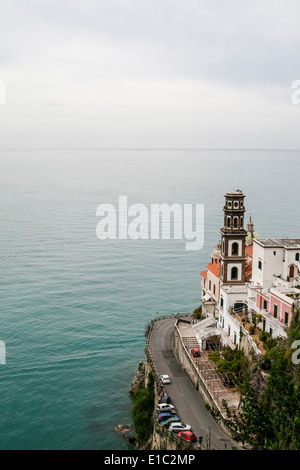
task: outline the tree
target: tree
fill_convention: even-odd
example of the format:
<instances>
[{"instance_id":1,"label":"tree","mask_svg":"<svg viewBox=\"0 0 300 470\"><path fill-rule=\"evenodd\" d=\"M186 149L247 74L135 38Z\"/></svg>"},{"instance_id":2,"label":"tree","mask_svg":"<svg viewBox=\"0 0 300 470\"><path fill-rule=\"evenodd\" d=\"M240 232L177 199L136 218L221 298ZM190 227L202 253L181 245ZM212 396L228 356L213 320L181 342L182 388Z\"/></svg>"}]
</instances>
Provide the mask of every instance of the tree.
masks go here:
<instances>
[{"instance_id":1,"label":"tree","mask_svg":"<svg viewBox=\"0 0 300 470\"><path fill-rule=\"evenodd\" d=\"M276 343L266 352L264 360L269 362L270 366L267 377L264 379L259 369L254 369L250 380L246 380L243 384L243 390L239 409L236 413L229 410L228 405L224 403L227 415L226 424L231 430L235 440L249 446L255 450L300 450L300 390L294 380L295 372L295 367L292 363L288 353L289 341Z\"/></svg>"},{"instance_id":2,"label":"tree","mask_svg":"<svg viewBox=\"0 0 300 470\"><path fill-rule=\"evenodd\" d=\"M151 435L153 430L153 413L155 396L154 391L154 379L153 374L151 371L148 376L148 382L147 387L140 389L135 392L133 397L132 412L132 417L136 434L137 441L140 445L147 441Z\"/></svg>"}]
</instances>

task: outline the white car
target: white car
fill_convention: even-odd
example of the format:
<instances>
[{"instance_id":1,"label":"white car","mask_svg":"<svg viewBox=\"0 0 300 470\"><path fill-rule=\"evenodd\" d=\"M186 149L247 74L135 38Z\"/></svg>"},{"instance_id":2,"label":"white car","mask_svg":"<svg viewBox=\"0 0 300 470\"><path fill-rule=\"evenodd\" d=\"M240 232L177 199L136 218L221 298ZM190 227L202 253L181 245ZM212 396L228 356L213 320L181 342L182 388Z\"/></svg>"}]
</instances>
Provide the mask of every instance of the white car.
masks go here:
<instances>
[{"instance_id":1,"label":"white car","mask_svg":"<svg viewBox=\"0 0 300 470\"><path fill-rule=\"evenodd\" d=\"M168 428L170 432L179 433L177 432L186 431L192 431L192 430L191 426L180 422L172 422L174 423L170 423L169 428Z\"/></svg>"},{"instance_id":2,"label":"white car","mask_svg":"<svg viewBox=\"0 0 300 470\"><path fill-rule=\"evenodd\" d=\"M165 403L161 404L158 404L156 409L157 409L158 412L169 411L174 411L175 409L175 407L173 405Z\"/></svg>"},{"instance_id":3,"label":"white car","mask_svg":"<svg viewBox=\"0 0 300 470\"><path fill-rule=\"evenodd\" d=\"M160 377L161 381L163 384L167 384L171 383L169 376L165 374L166 375L161 375Z\"/></svg>"}]
</instances>

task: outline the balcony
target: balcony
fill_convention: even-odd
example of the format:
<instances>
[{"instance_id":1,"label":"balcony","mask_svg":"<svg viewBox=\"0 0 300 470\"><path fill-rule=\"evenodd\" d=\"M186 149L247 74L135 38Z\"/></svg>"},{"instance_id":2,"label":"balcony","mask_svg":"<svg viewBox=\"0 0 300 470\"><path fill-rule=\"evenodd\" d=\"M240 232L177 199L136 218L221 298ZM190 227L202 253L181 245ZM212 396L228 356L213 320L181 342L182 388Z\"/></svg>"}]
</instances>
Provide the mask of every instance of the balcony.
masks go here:
<instances>
[{"instance_id":1,"label":"balcony","mask_svg":"<svg viewBox=\"0 0 300 470\"><path fill-rule=\"evenodd\" d=\"M273 278L273 282L274 286L280 289L281 288L289 289L297 287L299 284L299 278L297 277L293 278L287 277L287 279L282 278L284 277L274 275Z\"/></svg>"}]
</instances>

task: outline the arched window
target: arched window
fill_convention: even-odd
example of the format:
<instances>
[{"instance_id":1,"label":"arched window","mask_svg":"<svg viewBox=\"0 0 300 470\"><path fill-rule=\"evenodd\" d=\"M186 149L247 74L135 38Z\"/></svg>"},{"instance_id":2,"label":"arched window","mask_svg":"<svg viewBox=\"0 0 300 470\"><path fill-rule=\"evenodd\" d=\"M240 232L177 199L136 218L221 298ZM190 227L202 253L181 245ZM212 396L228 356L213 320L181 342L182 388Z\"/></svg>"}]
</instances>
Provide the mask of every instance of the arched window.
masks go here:
<instances>
[{"instance_id":1,"label":"arched window","mask_svg":"<svg viewBox=\"0 0 300 470\"><path fill-rule=\"evenodd\" d=\"M234 221L233 219L234 224L234 228L238 228L238 217L234 217Z\"/></svg>"},{"instance_id":2,"label":"arched window","mask_svg":"<svg viewBox=\"0 0 300 470\"><path fill-rule=\"evenodd\" d=\"M230 228L231 222L231 218L229 215L227 218L227 227Z\"/></svg>"},{"instance_id":3,"label":"arched window","mask_svg":"<svg viewBox=\"0 0 300 470\"><path fill-rule=\"evenodd\" d=\"M300 253L296 253L295 258L296 261L299 261L300 259Z\"/></svg>"},{"instance_id":4,"label":"arched window","mask_svg":"<svg viewBox=\"0 0 300 470\"><path fill-rule=\"evenodd\" d=\"M238 276L238 271L237 267L233 267L231 270L231 279L233 280L237 280Z\"/></svg>"},{"instance_id":5,"label":"arched window","mask_svg":"<svg viewBox=\"0 0 300 470\"><path fill-rule=\"evenodd\" d=\"M234 203L234 209L238 209L239 207L239 203L240 202L236 201Z\"/></svg>"},{"instance_id":6,"label":"arched window","mask_svg":"<svg viewBox=\"0 0 300 470\"><path fill-rule=\"evenodd\" d=\"M238 243L234 242L232 245L232 255L238 256L239 252L239 247Z\"/></svg>"}]
</instances>

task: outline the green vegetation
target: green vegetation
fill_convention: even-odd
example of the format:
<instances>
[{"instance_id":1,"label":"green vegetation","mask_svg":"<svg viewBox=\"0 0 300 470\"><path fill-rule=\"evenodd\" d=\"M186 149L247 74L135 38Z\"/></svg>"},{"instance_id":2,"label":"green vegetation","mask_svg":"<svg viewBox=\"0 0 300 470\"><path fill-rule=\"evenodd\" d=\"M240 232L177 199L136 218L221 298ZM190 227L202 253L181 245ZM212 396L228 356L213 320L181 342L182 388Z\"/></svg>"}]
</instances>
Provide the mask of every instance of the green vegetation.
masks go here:
<instances>
[{"instance_id":1,"label":"green vegetation","mask_svg":"<svg viewBox=\"0 0 300 470\"><path fill-rule=\"evenodd\" d=\"M202 318L202 307L201 305L193 311L193 317L194 319L199 321L202 320L203 316Z\"/></svg>"},{"instance_id":2,"label":"green vegetation","mask_svg":"<svg viewBox=\"0 0 300 470\"><path fill-rule=\"evenodd\" d=\"M148 383L146 388L142 388L135 392L133 396L132 413L132 417L136 434L136 438L139 445L140 446L146 443L151 436L153 431L153 415L155 395L154 390L154 377L151 371L148 376Z\"/></svg>"},{"instance_id":3,"label":"green vegetation","mask_svg":"<svg viewBox=\"0 0 300 470\"><path fill-rule=\"evenodd\" d=\"M246 359L244 355L243 351L237 348L233 350L229 347L221 352L217 351L212 352L209 354L209 358L216 363L217 372L221 372L235 379L236 382L240 382L242 378L243 370L247 368L244 366Z\"/></svg>"},{"instance_id":4,"label":"green vegetation","mask_svg":"<svg viewBox=\"0 0 300 470\"><path fill-rule=\"evenodd\" d=\"M227 417L225 423L231 431L234 439L249 448L256 450L300 450L300 366L293 358L294 347L293 342L300 339L300 310L294 316L286 341L272 338L266 333L261 333L261 338L266 347L266 352L261 359L253 360L250 368L244 369L242 360L240 374L243 378L241 390L242 394L239 410L232 412L224 401Z\"/></svg>"}]
</instances>

